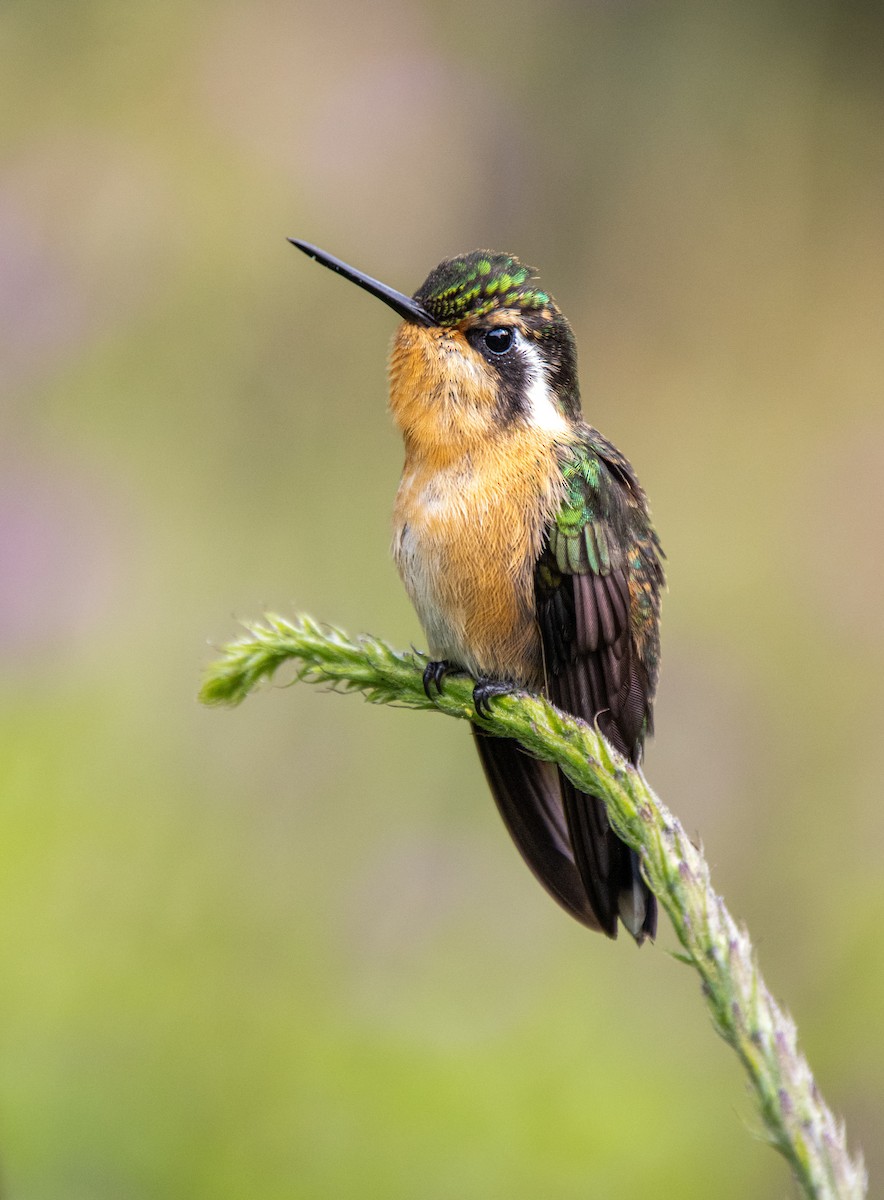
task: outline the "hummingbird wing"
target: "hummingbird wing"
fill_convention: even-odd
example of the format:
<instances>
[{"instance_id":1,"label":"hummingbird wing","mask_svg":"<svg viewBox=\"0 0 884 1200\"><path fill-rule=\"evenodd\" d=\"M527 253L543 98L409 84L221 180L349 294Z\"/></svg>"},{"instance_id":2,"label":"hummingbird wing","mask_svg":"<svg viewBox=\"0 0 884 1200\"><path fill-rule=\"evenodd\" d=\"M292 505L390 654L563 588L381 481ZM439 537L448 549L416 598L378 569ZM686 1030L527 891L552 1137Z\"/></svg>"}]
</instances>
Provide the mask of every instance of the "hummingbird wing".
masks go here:
<instances>
[{"instance_id":1,"label":"hummingbird wing","mask_svg":"<svg viewBox=\"0 0 884 1200\"><path fill-rule=\"evenodd\" d=\"M584 441L564 460L565 500L551 527L535 573L538 619L543 641L547 693L556 705L597 726L619 752L636 764L640 761L645 737L651 731L659 652L659 596L663 583L662 552L648 515L645 497L626 459L597 432L586 427ZM597 922L609 936L615 936L619 915L638 941L654 933L656 922L655 900L641 877L636 858L611 829L602 801L580 791L559 771L559 788L575 864Z\"/></svg>"}]
</instances>

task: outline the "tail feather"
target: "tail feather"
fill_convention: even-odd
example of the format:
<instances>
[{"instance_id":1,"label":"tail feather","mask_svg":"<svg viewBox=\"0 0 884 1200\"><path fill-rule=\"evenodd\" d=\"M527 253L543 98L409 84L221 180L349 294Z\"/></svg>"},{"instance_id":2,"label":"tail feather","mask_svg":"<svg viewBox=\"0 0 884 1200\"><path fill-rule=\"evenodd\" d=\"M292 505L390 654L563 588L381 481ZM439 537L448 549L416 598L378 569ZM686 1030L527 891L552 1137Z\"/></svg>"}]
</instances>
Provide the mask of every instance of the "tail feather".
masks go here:
<instances>
[{"instance_id":1,"label":"tail feather","mask_svg":"<svg viewBox=\"0 0 884 1200\"><path fill-rule=\"evenodd\" d=\"M561 906L580 922L593 929L601 927L574 861L559 789L559 773L554 766L531 757L515 741L488 736L473 726L473 734L489 785L503 819L518 849L538 880Z\"/></svg>"},{"instance_id":2,"label":"tail feather","mask_svg":"<svg viewBox=\"0 0 884 1200\"><path fill-rule=\"evenodd\" d=\"M639 944L656 932L656 901L641 876L638 858L613 832L602 801L578 790L554 765L532 758L514 740L492 737L473 727L474 738L494 800L516 845L540 883L559 904L582 924L616 938L618 917Z\"/></svg>"}]
</instances>

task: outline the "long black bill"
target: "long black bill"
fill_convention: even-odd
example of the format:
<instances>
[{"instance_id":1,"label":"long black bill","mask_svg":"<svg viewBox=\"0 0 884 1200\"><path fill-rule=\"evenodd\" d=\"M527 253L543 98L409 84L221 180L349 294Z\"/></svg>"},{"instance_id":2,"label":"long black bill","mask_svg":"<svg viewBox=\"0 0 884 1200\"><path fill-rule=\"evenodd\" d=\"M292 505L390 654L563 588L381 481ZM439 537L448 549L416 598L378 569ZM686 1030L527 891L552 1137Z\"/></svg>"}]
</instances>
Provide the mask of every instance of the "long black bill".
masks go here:
<instances>
[{"instance_id":1,"label":"long black bill","mask_svg":"<svg viewBox=\"0 0 884 1200\"><path fill-rule=\"evenodd\" d=\"M380 299L407 321L427 326L436 324L430 314L419 304L411 298L370 277L317 247L299 239L289 238L288 241L311 258L346 278Z\"/></svg>"}]
</instances>

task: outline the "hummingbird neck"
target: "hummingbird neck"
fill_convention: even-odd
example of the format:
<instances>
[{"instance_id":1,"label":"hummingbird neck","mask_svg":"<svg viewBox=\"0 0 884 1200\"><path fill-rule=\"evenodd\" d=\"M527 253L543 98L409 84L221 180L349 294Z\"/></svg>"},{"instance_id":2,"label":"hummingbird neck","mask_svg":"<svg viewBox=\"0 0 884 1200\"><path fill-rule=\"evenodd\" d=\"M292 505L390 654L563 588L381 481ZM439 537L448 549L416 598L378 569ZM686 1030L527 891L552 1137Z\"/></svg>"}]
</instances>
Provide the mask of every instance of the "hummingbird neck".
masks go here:
<instances>
[{"instance_id":1,"label":"hummingbird neck","mask_svg":"<svg viewBox=\"0 0 884 1200\"><path fill-rule=\"evenodd\" d=\"M408 458L432 459L440 466L461 457L493 434L494 380L459 332L435 327L427 330L405 323L394 338L389 367L391 415L402 434Z\"/></svg>"},{"instance_id":2,"label":"hummingbird neck","mask_svg":"<svg viewBox=\"0 0 884 1200\"><path fill-rule=\"evenodd\" d=\"M395 335L390 358L390 411L405 440L406 462L437 469L489 455L516 456L555 455L556 448L573 440L572 424L559 409L547 383L539 357L534 351L528 384L516 400L506 394L497 375L458 329L427 328L405 323Z\"/></svg>"}]
</instances>

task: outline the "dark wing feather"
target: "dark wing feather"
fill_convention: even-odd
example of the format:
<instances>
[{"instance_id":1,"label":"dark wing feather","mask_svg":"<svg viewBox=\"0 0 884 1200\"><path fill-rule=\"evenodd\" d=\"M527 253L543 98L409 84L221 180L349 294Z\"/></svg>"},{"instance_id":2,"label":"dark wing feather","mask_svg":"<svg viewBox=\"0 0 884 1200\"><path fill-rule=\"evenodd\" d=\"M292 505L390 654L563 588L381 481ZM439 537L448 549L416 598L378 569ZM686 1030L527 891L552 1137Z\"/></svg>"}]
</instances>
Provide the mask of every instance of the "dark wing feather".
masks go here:
<instances>
[{"instance_id":1,"label":"dark wing feather","mask_svg":"<svg viewBox=\"0 0 884 1200\"><path fill-rule=\"evenodd\" d=\"M547 693L556 705L596 725L621 753L637 764L650 723L657 670L659 594L663 581L659 545L649 521L644 496L626 460L594 431L585 427L586 440L563 464L567 499L550 529L535 571L537 617L542 638ZM583 924L616 937L618 917L640 942L657 928L655 900L642 880L637 859L612 831L601 799L579 791L555 766L530 758L515 741L490 737L474 729L475 739L492 793L513 840L538 879L557 902Z\"/></svg>"},{"instance_id":2,"label":"dark wing feather","mask_svg":"<svg viewBox=\"0 0 884 1200\"><path fill-rule=\"evenodd\" d=\"M605 577L589 574L562 577L557 586L572 598L574 619L570 654L547 672L547 691L554 704L594 724L624 757L638 758L629 748L639 745L646 711L647 687L641 668L636 665L623 598L629 591L624 571ZM559 786L574 858L587 896L602 930L615 937L620 915L640 941L655 930L654 900L641 879L633 855L612 830L602 800L580 791L559 771ZM546 629L544 602L539 604L540 630ZM584 636L584 630L598 628L598 638ZM610 595L613 586L621 590L619 600Z\"/></svg>"},{"instance_id":3,"label":"dark wing feather","mask_svg":"<svg viewBox=\"0 0 884 1200\"><path fill-rule=\"evenodd\" d=\"M564 467L568 494L561 514L552 528L536 574L538 618L544 645L547 693L556 705L596 725L621 754L638 764L651 722L658 656L659 592L663 583L659 546L649 521L644 497L626 461L593 431L588 431L587 442ZM655 933L656 911L654 898L641 878L637 860L611 829L602 801L578 790L559 772L560 791L575 863L598 923L611 937L616 935L618 915L639 941Z\"/></svg>"},{"instance_id":4,"label":"dark wing feather","mask_svg":"<svg viewBox=\"0 0 884 1200\"><path fill-rule=\"evenodd\" d=\"M600 928L593 906L588 900L581 876L575 866L559 788L559 774L554 765L531 758L514 740L491 737L473 727L475 740L488 782L506 826L525 860L539 881L556 901L578 920L595 930Z\"/></svg>"}]
</instances>

